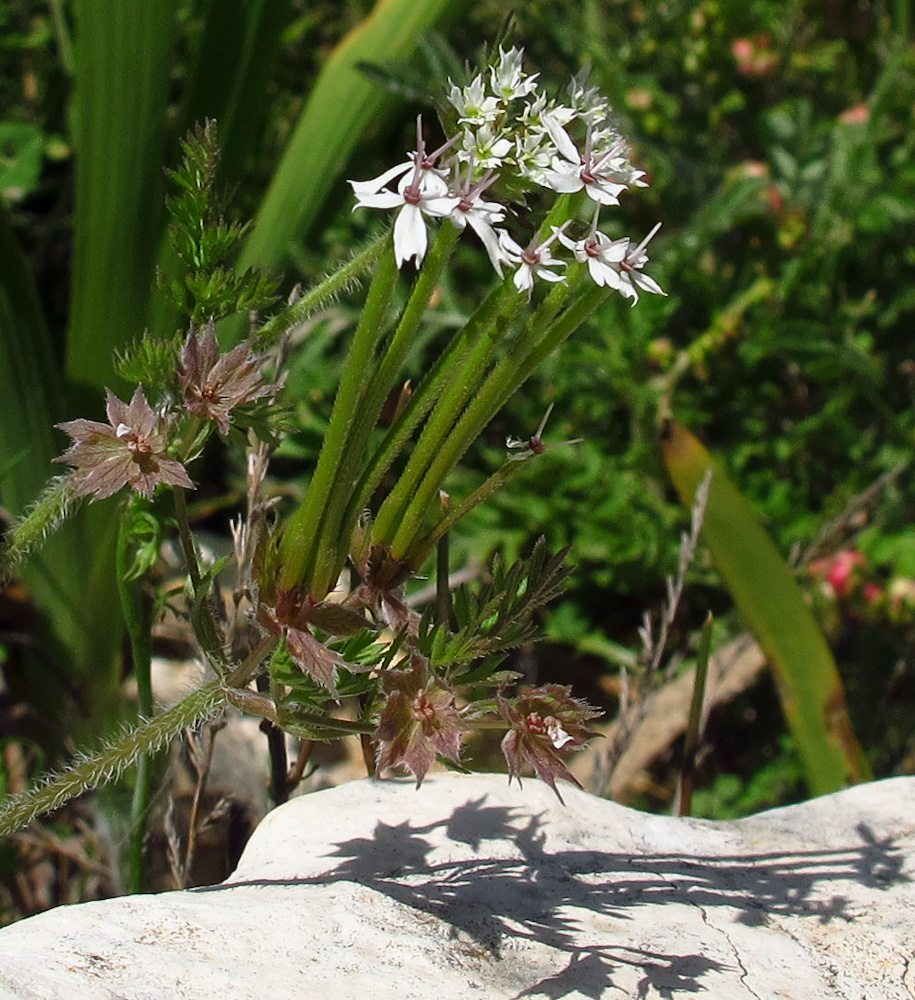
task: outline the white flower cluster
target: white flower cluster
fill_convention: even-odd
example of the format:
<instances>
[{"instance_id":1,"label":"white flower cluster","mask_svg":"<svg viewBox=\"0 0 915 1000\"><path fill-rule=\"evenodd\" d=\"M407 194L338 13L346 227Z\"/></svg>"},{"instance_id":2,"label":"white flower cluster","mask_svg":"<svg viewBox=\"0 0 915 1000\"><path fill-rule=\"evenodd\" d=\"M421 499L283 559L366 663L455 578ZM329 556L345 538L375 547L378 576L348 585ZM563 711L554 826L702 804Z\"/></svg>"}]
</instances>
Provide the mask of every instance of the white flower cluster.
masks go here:
<instances>
[{"instance_id":1,"label":"white flower cluster","mask_svg":"<svg viewBox=\"0 0 915 1000\"><path fill-rule=\"evenodd\" d=\"M576 260L587 263L590 276L598 285L610 287L636 303L640 291L664 295L661 288L643 269L648 260L645 248L659 226L637 246L627 238L613 241L597 229L601 207L619 204L619 195L629 187L645 187L644 172L632 167L627 144L610 123L610 107L596 90L573 78L566 106L537 93L537 74L527 76L522 67L523 49L500 50L498 63L463 88L452 84L448 99L456 111L459 129L439 150L427 152L418 120L416 149L407 160L366 182L350 181L359 206L398 210L394 225L394 248L398 267L411 260L419 267L429 245L425 217L448 218L461 230L469 226L481 240L499 277L505 267L514 268L513 284L528 294L537 278L550 282L564 281L565 262L552 254L557 244L568 249ZM584 191L596 206L589 234L577 242L565 235L565 226L557 228L545 239L522 248L503 227L507 208L482 196L498 179L506 177L561 193ZM577 122L584 135L579 149L568 128ZM396 181L396 191L387 186Z\"/></svg>"}]
</instances>

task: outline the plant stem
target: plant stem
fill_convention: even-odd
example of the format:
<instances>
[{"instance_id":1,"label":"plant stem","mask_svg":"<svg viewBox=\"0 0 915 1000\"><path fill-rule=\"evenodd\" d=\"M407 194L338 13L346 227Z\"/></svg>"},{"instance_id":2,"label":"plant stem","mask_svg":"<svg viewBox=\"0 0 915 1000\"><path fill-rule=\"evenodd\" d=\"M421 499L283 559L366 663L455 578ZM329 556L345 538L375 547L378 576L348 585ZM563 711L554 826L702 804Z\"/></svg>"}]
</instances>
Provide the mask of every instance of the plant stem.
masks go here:
<instances>
[{"instance_id":1,"label":"plant stem","mask_svg":"<svg viewBox=\"0 0 915 1000\"><path fill-rule=\"evenodd\" d=\"M289 791L287 781L288 760L286 749L285 734L276 724L269 719L263 718L259 727L266 737L271 765L271 797L275 805L280 805L287 801ZM257 675L257 690L264 695L270 691L270 680L266 673Z\"/></svg>"},{"instance_id":2,"label":"plant stem","mask_svg":"<svg viewBox=\"0 0 915 1000\"><path fill-rule=\"evenodd\" d=\"M447 538L447 534L459 520L503 486L524 463L520 458L506 462L466 498L448 512L432 531L415 543L406 554L407 560L414 569L418 569L425 561L434 546Z\"/></svg>"},{"instance_id":3,"label":"plant stem","mask_svg":"<svg viewBox=\"0 0 915 1000\"><path fill-rule=\"evenodd\" d=\"M137 706L139 719L152 717L154 708L151 681L151 630L143 599L142 580L128 580L131 519L129 514L120 520L116 551L116 575L121 608L130 644L134 675L137 683ZM144 850L151 781L151 759L145 751L138 756L135 784L131 807L128 890L132 893L142 893L144 880Z\"/></svg>"},{"instance_id":4,"label":"plant stem","mask_svg":"<svg viewBox=\"0 0 915 1000\"><path fill-rule=\"evenodd\" d=\"M280 546L281 567L279 583L280 589L291 590L303 584L309 584L316 543L320 536L324 515L332 498L344 504L349 497L334 497L337 475L359 404L371 376L374 351L381 336L385 313L397 280L397 266L391 251L382 255L363 310L344 369L315 472L302 504L288 522Z\"/></svg>"},{"instance_id":5,"label":"plant stem","mask_svg":"<svg viewBox=\"0 0 915 1000\"><path fill-rule=\"evenodd\" d=\"M373 537L377 542L386 543L396 534L403 520L404 512L410 505L418 485L440 452L443 442L477 388L501 338L500 334L510 320L510 314L523 305L523 299L507 281L500 289L501 294L495 300L493 311L483 329L458 363L452 365L443 391L437 400L403 472L379 511L373 529Z\"/></svg>"},{"instance_id":6,"label":"plant stem","mask_svg":"<svg viewBox=\"0 0 915 1000\"><path fill-rule=\"evenodd\" d=\"M414 488L390 546L392 556L401 559L411 547L422 529L429 505L447 475L496 413L554 349L576 330L607 296L611 290L592 285L554 321L543 329L543 322L555 316L555 301L548 305L549 297L527 325L525 333L518 340L518 348L503 357L489 374L444 441L440 442L435 455L418 486ZM554 289L558 298L561 289Z\"/></svg>"},{"instance_id":7,"label":"plant stem","mask_svg":"<svg viewBox=\"0 0 915 1000\"><path fill-rule=\"evenodd\" d=\"M379 511L373 529L373 537L376 542L391 544L393 538L402 535L403 522L408 508L416 514L421 505L415 502L415 491L421 480L430 483L429 468L438 458L444 440L473 396L505 329L510 325L513 315L525 305L524 297L517 292L510 278L506 277L487 298L468 325L462 338L469 346L460 360L442 367L440 374L445 377L443 388L433 401L435 407L402 475ZM553 319L570 291L569 285L564 283L554 288L516 339L510 352L512 361L530 339L529 330L544 326ZM556 227L563 225L573 214L581 200L579 196L564 195L558 198L538 232L537 239L541 241ZM425 502L419 515L419 526L436 489L441 487L450 466L437 479L438 485L423 493Z\"/></svg>"},{"instance_id":8,"label":"plant stem","mask_svg":"<svg viewBox=\"0 0 915 1000\"><path fill-rule=\"evenodd\" d=\"M702 727L702 716L711 646L713 618L710 612L702 628L700 643L695 671L694 685L687 728L684 745L678 792L675 801L675 814L681 816L689 816L691 811L691 802L696 766L696 754Z\"/></svg>"},{"instance_id":9,"label":"plant stem","mask_svg":"<svg viewBox=\"0 0 915 1000\"><path fill-rule=\"evenodd\" d=\"M325 512L320 536L317 541L314 572L312 578L313 594L323 594L333 589L345 562L353 529L361 507L352 512L349 504L370 437L386 400L397 379L407 354L416 343L417 332L435 289L452 255L461 231L446 220L440 228L416 280L400 319L360 405L337 474L337 481L345 494L340 502L331 502Z\"/></svg>"},{"instance_id":10,"label":"plant stem","mask_svg":"<svg viewBox=\"0 0 915 1000\"><path fill-rule=\"evenodd\" d=\"M347 514L354 519L363 510L386 472L405 446L412 432L435 404L454 377L454 373L465 366L468 353L484 334L484 329L492 324L493 317L499 313L499 303L508 299L505 285L497 285L490 292L457 336L453 338L422 381L401 414L389 430L358 481ZM497 344L496 338L487 336L490 356ZM394 490L400 490L399 481Z\"/></svg>"},{"instance_id":11,"label":"plant stem","mask_svg":"<svg viewBox=\"0 0 915 1000\"><path fill-rule=\"evenodd\" d=\"M9 798L0 805L0 836L9 835L41 815L58 808L70 799L117 777L143 754L152 754L164 747L185 728L196 724L215 713L225 703L222 681L214 681L205 685L171 708L133 728L65 772L51 777L27 791Z\"/></svg>"},{"instance_id":12,"label":"plant stem","mask_svg":"<svg viewBox=\"0 0 915 1000\"><path fill-rule=\"evenodd\" d=\"M190 529L185 490L178 485L172 488L176 520L178 527L181 544L192 586L193 600L191 619L195 637L208 663L219 676L224 677L230 668L225 658L217 624L209 598L208 587L203 586L203 579L197 558L197 551Z\"/></svg>"},{"instance_id":13,"label":"plant stem","mask_svg":"<svg viewBox=\"0 0 915 1000\"><path fill-rule=\"evenodd\" d=\"M377 262L390 243L390 234L386 233L370 243L332 274L300 296L295 302L263 325L255 336L258 343L271 343L277 339L288 329L304 320L351 285Z\"/></svg>"},{"instance_id":14,"label":"plant stem","mask_svg":"<svg viewBox=\"0 0 915 1000\"><path fill-rule=\"evenodd\" d=\"M436 600L437 620L439 624L454 630L453 613L450 585L449 564L449 539L447 531L441 534L437 541L436 550Z\"/></svg>"},{"instance_id":15,"label":"plant stem","mask_svg":"<svg viewBox=\"0 0 915 1000\"><path fill-rule=\"evenodd\" d=\"M188 572L196 595L200 587L201 578L194 541L190 531L185 492L184 488L179 486L173 486L172 492L179 537Z\"/></svg>"}]
</instances>

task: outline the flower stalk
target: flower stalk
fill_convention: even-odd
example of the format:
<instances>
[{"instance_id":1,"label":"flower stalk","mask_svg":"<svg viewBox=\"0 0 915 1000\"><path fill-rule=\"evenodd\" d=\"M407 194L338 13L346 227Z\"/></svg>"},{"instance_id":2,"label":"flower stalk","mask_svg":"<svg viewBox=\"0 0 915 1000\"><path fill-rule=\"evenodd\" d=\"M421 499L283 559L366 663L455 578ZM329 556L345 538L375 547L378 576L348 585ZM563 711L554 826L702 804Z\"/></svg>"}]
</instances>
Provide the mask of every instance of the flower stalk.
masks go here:
<instances>
[{"instance_id":1,"label":"flower stalk","mask_svg":"<svg viewBox=\"0 0 915 1000\"><path fill-rule=\"evenodd\" d=\"M444 272L456 246L460 231L446 221L440 228L416 280L396 328L362 399L346 448L340 458L338 479L343 485L356 483L371 434L376 425L383 406L400 373L407 354L416 344L417 334L433 293ZM317 545L314 572L309 589L313 596L322 597L333 588L342 570L349 552L350 538L361 508L353 512L346 501L329 506Z\"/></svg>"},{"instance_id":2,"label":"flower stalk","mask_svg":"<svg viewBox=\"0 0 915 1000\"><path fill-rule=\"evenodd\" d=\"M119 599L130 646L133 671L137 686L137 711L140 719L152 717L154 708L151 675L152 639L150 622L142 591L142 579L131 578L129 559L131 540L131 521L126 515L120 520L116 551L116 570ZM129 853L129 887L131 892L141 892L143 888L143 854L151 787L151 756L143 750L137 758L134 792L132 799Z\"/></svg>"},{"instance_id":3,"label":"flower stalk","mask_svg":"<svg viewBox=\"0 0 915 1000\"><path fill-rule=\"evenodd\" d=\"M307 581L314 562L315 551L326 512L337 503L346 503L352 484L340 482L339 472L360 400L365 392L370 378L372 357L382 334L385 314L398 277L397 267L390 254L384 254L379 262L345 366L316 469L302 505L288 523L281 542L279 588L292 591Z\"/></svg>"}]
</instances>

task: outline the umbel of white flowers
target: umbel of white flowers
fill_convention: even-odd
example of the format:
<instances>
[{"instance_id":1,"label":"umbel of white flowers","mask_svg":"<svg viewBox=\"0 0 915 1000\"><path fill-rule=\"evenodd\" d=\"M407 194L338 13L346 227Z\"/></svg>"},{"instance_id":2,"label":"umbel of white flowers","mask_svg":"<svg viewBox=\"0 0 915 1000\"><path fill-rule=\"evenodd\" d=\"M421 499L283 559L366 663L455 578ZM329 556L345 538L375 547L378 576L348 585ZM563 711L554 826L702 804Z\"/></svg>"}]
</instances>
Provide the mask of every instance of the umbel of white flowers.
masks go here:
<instances>
[{"instance_id":1,"label":"umbel of white flowers","mask_svg":"<svg viewBox=\"0 0 915 1000\"><path fill-rule=\"evenodd\" d=\"M561 283L566 262L553 253L566 248L576 260L587 264L591 279L636 302L640 291L665 295L656 281L643 271L649 257L645 251L659 224L637 245L628 238L612 240L598 229L601 208L619 204L619 195L630 187L647 187L643 172L630 163L628 146L610 122L610 107L598 91L573 78L565 105L538 92L537 75L526 75L522 67L523 49L500 50L498 63L462 89L452 83L448 99L458 114L458 131L439 149L427 151L418 119L416 148L409 158L368 181L350 181L358 206L396 211L393 234L395 258L399 267L408 261L421 265L428 246L427 218L447 218L460 229L471 228L481 240L500 279L505 266L514 269L513 284L528 295L537 279ZM560 226L544 239L521 247L504 227L509 210L503 204L483 198L488 189L505 174L558 193L584 192L596 204L590 233L576 242ZM582 134L580 149L570 131Z\"/></svg>"}]
</instances>

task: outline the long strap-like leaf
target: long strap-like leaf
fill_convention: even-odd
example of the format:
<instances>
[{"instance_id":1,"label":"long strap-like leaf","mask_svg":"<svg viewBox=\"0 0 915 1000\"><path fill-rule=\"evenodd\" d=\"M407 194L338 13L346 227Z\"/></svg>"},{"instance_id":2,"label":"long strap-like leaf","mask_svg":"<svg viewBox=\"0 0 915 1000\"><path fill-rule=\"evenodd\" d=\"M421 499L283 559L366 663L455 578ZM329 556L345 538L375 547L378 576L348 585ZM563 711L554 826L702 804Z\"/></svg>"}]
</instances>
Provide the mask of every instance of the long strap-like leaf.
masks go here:
<instances>
[{"instance_id":1,"label":"long strap-like leaf","mask_svg":"<svg viewBox=\"0 0 915 1000\"><path fill-rule=\"evenodd\" d=\"M76 7L76 89L73 107L76 168L75 238L67 374L72 381L100 389L112 383L112 350L143 334L163 214L163 150L165 140L176 5L174 0L78 0Z\"/></svg>"},{"instance_id":2,"label":"long strap-like leaf","mask_svg":"<svg viewBox=\"0 0 915 1000\"><path fill-rule=\"evenodd\" d=\"M710 468L712 477L702 533L717 566L740 611L766 653L775 676L785 716L798 747L811 793L824 794L869 777L869 768L850 724L843 686L828 645L790 569L754 515L753 510L701 443L680 424L669 420L662 435L663 458L683 504L692 505L696 489Z\"/></svg>"}]
</instances>

